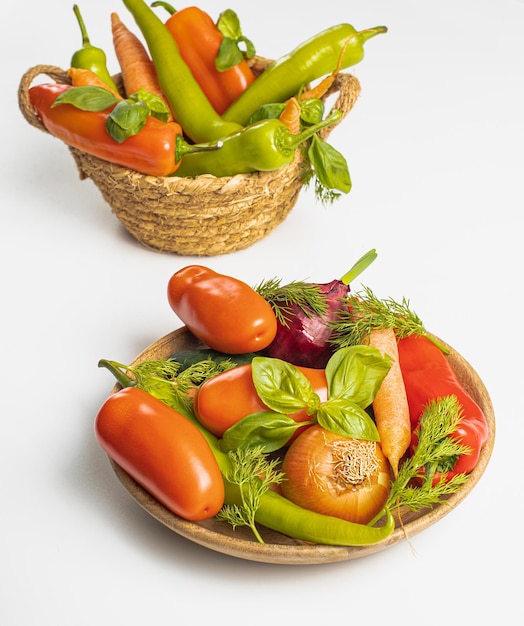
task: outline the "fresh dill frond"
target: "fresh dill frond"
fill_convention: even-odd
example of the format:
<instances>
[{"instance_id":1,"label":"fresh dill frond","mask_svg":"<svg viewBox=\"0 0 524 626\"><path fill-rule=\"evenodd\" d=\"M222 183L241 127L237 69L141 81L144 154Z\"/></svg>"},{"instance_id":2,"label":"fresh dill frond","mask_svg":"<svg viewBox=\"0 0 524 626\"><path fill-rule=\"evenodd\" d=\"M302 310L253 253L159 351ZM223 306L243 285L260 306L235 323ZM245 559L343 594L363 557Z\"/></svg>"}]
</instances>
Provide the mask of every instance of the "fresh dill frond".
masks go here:
<instances>
[{"instance_id":1,"label":"fresh dill frond","mask_svg":"<svg viewBox=\"0 0 524 626\"><path fill-rule=\"evenodd\" d=\"M207 358L190 365L177 375L177 381L187 381L193 385L200 385L211 377L235 367L236 365L231 358L216 360L212 358Z\"/></svg>"},{"instance_id":2,"label":"fresh dill frond","mask_svg":"<svg viewBox=\"0 0 524 626\"><path fill-rule=\"evenodd\" d=\"M128 368L134 375L139 387L143 383L147 383L148 380L153 377L168 381L176 379L180 369L180 365L175 361L166 357L165 359L151 359L138 363L133 366L128 366Z\"/></svg>"},{"instance_id":3,"label":"fresh dill frond","mask_svg":"<svg viewBox=\"0 0 524 626\"><path fill-rule=\"evenodd\" d=\"M241 504L225 504L215 518L230 523L234 528L241 526L249 526L260 544L264 542L256 526L255 519L256 513L260 505L261 496L269 489L271 485L280 483L284 478L284 474L278 470L279 459L268 459L260 446L246 449L237 449L229 451L228 455L231 461L231 468L225 477L230 482L240 486Z\"/></svg>"},{"instance_id":4,"label":"fresh dill frond","mask_svg":"<svg viewBox=\"0 0 524 626\"><path fill-rule=\"evenodd\" d=\"M335 203L341 196L341 192L333 188L329 188L320 181L320 180L311 166L303 177L303 184L305 190L313 187L315 200L323 206L329 206Z\"/></svg>"},{"instance_id":5,"label":"fresh dill frond","mask_svg":"<svg viewBox=\"0 0 524 626\"><path fill-rule=\"evenodd\" d=\"M415 452L412 458L414 463L420 467L425 467L429 465L438 466L444 463L446 458L470 453L471 451L468 447L454 440L451 435L456 432L463 417L463 408L455 395L449 395L429 402L426 406L420 419L419 426L418 441Z\"/></svg>"},{"instance_id":6,"label":"fresh dill frond","mask_svg":"<svg viewBox=\"0 0 524 626\"><path fill-rule=\"evenodd\" d=\"M458 428L463 417L462 408L456 396L451 395L429 402L421 417L419 425L418 442L413 455L405 460L399 470L398 476L392 483L386 507L390 509L397 507L406 506L414 511L424 508L431 508L443 498L460 490L468 478L467 474L458 474L447 480L443 474L436 483L434 477L436 471L442 471L449 459L456 459L461 455L472 453L470 448L454 440L451 436ZM420 486L413 486L413 480L418 478L421 482Z\"/></svg>"},{"instance_id":7,"label":"fresh dill frond","mask_svg":"<svg viewBox=\"0 0 524 626\"><path fill-rule=\"evenodd\" d=\"M314 195L316 200L323 206L329 206L333 204L341 197L341 193L333 189L327 187L320 181L316 175L314 177Z\"/></svg>"},{"instance_id":8,"label":"fresh dill frond","mask_svg":"<svg viewBox=\"0 0 524 626\"><path fill-rule=\"evenodd\" d=\"M128 368L135 378L137 386L173 408L184 411L189 410L192 405L192 399L189 392L195 387L200 385L208 379L232 367L234 363L226 361L217 362L212 359L206 359L191 365L180 372L180 364L174 359L169 358L165 359L150 359Z\"/></svg>"},{"instance_id":9,"label":"fresh dill frond","mask_svg":"<svg viewBox=\"0 0 524 626\"><path fill-rule=\"evenodd\" d=\"M272 307L279 322L288 328L293 306L299 307L309 318L317 315L324 318L328 310L328 302L327 297L323 294L319 285L302 281L294 281L282 286L282 279L275 278L267 279L258 284L255 289Z\"/></svg>"},{"instance_id":10,"label":"fresh dill frond","mask_svg":"<svg viewBox=\"0 0 524 626\"><path fill-rule=\"evenodd\" d=\"M379 299L370 288L363 286L362 290L354 294L350 300L348 308L338 312L337 319L330 324L332 334L330 342L336 349L349 346L361 344L373 329L392 329L399 339L414 334L420 334L426 336L437 345L445 354L449 350L428 333L420 317L411 308L409 300L403 297L400 303L391 298Z\"/></svg>"},{"instance_id":11,"label":"fresh dill frond","mask_svg":"<svg viewBox=\"0 0 524 626\"><path fill-rule=\"evenodd\" d=\"M432 509L435 505L445 502L445 498L459 491L467 481L468 477L466 474L457 474L447 481L443 476L438 482L433 485L422 486L418 487L414 486L408 486L402 489L402 498L398 498L397 503L392 499L388 504L388 508L398 507L404 505L414 512L424 509Z\"/></svg>"}]
</instances>

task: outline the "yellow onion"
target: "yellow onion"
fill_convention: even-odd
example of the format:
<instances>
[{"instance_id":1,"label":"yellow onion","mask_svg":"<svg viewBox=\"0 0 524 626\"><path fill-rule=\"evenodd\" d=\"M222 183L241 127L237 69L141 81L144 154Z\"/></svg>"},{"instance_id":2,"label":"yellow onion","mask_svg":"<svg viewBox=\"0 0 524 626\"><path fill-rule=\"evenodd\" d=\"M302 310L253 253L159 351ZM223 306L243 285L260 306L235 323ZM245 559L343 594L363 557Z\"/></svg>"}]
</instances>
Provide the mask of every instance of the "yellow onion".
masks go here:
<instances>
[{"instance_id":1,"label":"yellow onion","mask_svg":"<svg viewBox=\"0 0 524 626\"><path fill-rule=\"evenodd\" d=\"M281 484L281 489L284 496L299 506L322 514L334 516L351 522L367 524L382 510L390 490L391 471L390 466L378 443L347 438L328 431L315 424L302 433L291 445L283 458L282 469L286 478Z\"/></svg>"}]
</instances>

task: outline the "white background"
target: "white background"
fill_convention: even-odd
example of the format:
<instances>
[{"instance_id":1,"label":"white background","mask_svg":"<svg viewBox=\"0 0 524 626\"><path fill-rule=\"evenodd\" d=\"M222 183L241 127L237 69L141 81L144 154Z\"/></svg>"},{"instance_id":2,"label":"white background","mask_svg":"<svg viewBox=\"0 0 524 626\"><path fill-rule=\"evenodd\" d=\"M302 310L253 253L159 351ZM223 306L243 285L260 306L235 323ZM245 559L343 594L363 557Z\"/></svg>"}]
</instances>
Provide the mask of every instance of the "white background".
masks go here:
<instances>
[{"instance_id":1,"label":"white background","mask_svg":"<svg viewBox=\"0 0 524 626\"><path fill-rule=\"evenodd\" d=\"M271 235L243 252L201 259L151 252L127 235L91 181L81 181L65 145L28 125L17 108L17 87L22 74L35 64L66 66L81 42L70 0L28 1L3 5L0 36L3 82L1 105L1 333L2 426L0 440L2 521L0 623L10 626L70 626L214 623L287 622L291 616L299 623L417 623L432 624L487 623L505 614L520 615L522 543L522 402L522 227L524 156L524 2L520 0L360 0L309 2L220 2L205 0L198 4L216 19L223 8L234 8L260 55L276 58L326 27L347 21L359 29L385 24L390 31L366 43L365 61L351 69L363 85L358 105L329 139L348 159L354 188L333 207L322 207L309 192L302 192L293 213ZM265 278L328 280L341 276L361 254L375 247L380 256L360 279L381 297L407 298L427 327L454 346L476 369L491 394L497 421L495 449L483 478L465 501L437 524L407 542L370 557L341 563L306 566L267 565L236 559L201 548L171 532L145 513L122 488L93 436L93 418L114 384L109 372L96 368L100 357L129 362L149 344L181 325L165 300L167 280L177 269L196 261L254 284ZM79 2L93 43L106 49L111 71L118 72L111 46L109 14L116 10L133 29L135 24L120 1L96 2Z\"/></svg>"}]
</instances>

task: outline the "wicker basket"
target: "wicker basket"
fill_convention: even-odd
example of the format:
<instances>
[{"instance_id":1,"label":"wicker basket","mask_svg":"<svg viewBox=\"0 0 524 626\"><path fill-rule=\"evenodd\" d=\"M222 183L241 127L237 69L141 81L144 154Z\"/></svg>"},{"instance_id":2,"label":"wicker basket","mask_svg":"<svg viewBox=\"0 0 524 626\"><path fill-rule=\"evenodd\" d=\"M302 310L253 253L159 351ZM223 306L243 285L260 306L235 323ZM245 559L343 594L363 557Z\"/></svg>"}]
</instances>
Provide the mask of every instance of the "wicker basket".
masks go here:
<instances>
[{"instance_id":1,"label":"wicker basket","mask_svg":"<svg viewBox=\"0 0 524 626\"><path fill-rule=\"evenodd\" d=\"M209 175L204 175L193 178L147 176L102 160L69 146L81 179L91 178L116 216L133 237L146 246L159 252L169 252L190 256L213 256L245 249L266 236L285 219L296 203L303 184L303 177L307 165L299 149L292 164L271 172L259 172L219 178ZM47 131L35 113L29 101L29 88L38 76L44 75L59 83L71 83L68 74L57 66L39 65L28 70L22 77L19 88L19 106L28 123L43 131ZM333 107L342 111L344 119L354 105L360 94L360 83L353 75L341 73L326 96L337 94ZM269 62L258 57L254 66L255 71L262 72ZM325 140L336 124L322 130L320 136Z\"/></svg>"}]
</instances>

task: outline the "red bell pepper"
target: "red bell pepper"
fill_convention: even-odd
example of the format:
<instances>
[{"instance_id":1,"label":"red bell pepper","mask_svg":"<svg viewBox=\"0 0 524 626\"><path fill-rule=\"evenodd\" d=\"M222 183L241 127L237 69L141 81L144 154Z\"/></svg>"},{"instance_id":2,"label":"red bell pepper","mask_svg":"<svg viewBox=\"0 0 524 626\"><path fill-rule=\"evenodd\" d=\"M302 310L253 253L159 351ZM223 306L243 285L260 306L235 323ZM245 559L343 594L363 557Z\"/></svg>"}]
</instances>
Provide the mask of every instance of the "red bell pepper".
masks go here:
<instances>
[{"instance_id":1,"label":"red bell pepper","mask_svg":"<svg viewBox=\"0 0 524 626\"><path fill-rule=\"evenodd\" d=\"M412 446L417 444L417 426L427 404L431 401L452 395L456 397L463 410L463 417L454 435L456 440L470 449L470 453L459 456L452 470L446 473L446 480L457 474L471 472L478 462L481 450L488 438L488 426L486 418L481 408L464 388L441 349L423 335L414 334L398 340L399 359L406 390L413 433Z\"/></svg>"}]
</instances>

